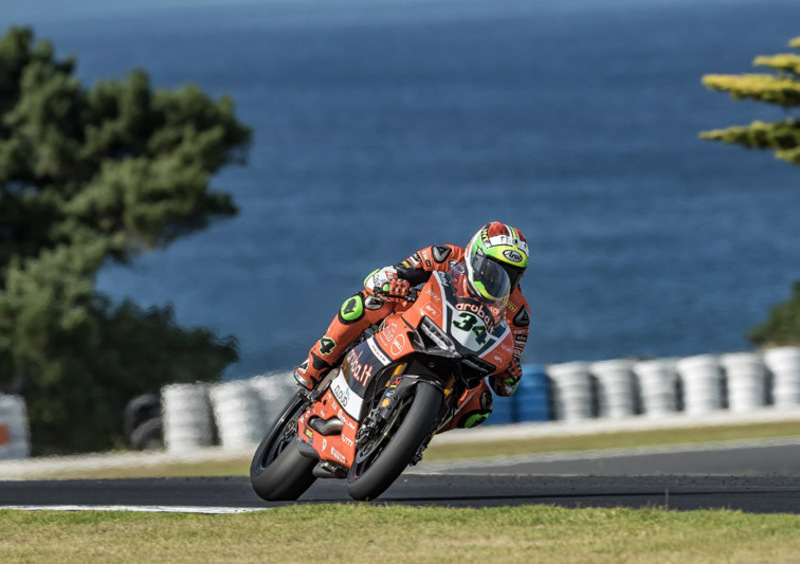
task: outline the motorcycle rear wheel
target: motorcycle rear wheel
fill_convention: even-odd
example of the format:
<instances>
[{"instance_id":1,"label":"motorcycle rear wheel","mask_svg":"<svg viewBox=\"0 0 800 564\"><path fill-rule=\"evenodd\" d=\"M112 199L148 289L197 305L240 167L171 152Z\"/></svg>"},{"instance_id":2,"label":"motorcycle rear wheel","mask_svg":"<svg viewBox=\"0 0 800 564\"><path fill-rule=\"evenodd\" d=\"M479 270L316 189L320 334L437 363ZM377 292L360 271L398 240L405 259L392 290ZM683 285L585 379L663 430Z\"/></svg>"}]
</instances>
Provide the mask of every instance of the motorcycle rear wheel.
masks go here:
<instances>
[{"instance_id":1,"label":"motorcycle rear wheel","mask_svg":"<svg viewBox=\"0 0 800 564\"><path fill-rule=\"evenodd\" d=\"M290 400L279 416L271 431L265 435L255 452L250 469L251 484L255 492L263 499L269 501L295 500L307 490L316 479L311 472L318 461L301 455L297 443L297 419L309 405L302 393L298 391Z\"/></svg>"},{"instance_id":2,"label":"motorcycle rear wheel","mask_svg":"<svg viewBox=\"0 0 800 564\"><path fill-rule=\"evenodd\" d=\"M443 398L442 391L427 382L419 382L414 388L415 393L409 399L407 404L398 406L394 415L387 421L377 437L356 451L356 458L349 471L347 488L350 496L357 500L367 500L374 499L386 490L399 476L408 465L433 429Z\"/></svg>"}]
</instances>

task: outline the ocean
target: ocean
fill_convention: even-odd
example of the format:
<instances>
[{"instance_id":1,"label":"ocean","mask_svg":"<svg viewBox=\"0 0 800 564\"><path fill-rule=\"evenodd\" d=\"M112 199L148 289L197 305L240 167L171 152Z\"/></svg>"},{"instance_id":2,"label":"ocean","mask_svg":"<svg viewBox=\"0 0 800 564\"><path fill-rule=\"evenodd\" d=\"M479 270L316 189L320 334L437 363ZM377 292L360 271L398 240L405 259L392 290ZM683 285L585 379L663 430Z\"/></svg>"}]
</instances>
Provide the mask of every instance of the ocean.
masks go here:
<instances>
[{"instance_id":1,"label":"ocean","mask_svg":"<svg viewBox=\"0 0 800 564\"><path fill-rule=\"evenodd\" d=\"M698 140L700 130L786 117L782 110L708 91L700 83L703 74L751 72L754 56L788 51L787 42L800 34L800 4L794 0L523 0L234 0L110 1L2 0L0 27L31 24L38 38L52 39L60 56L76 55L80 79L88 88L100 79L118 79L137 66L149 71L154 86L167 89L194 82L211 95L231 94L240 119L254 129L248 165L228 168L213 178L212 187L232 193L241 213L135 260L130 268L110 264L99 273L96 287L116 300L130 298L145 307L172 304L180 324L207 326L238 339L242 359L225 374L229 379L289 368L299 363L346 297L358 290L367 273L433 243L465 244L482 224L495 219L519 226L532 244L532 265L521 285L531 304L533 322L525 362L547 363L615 358L678 356L749 349L745 332L765 319L771 306L788 298L791 284L800 277L800 169L762 153Z\"/></svg>"}]
</instances>

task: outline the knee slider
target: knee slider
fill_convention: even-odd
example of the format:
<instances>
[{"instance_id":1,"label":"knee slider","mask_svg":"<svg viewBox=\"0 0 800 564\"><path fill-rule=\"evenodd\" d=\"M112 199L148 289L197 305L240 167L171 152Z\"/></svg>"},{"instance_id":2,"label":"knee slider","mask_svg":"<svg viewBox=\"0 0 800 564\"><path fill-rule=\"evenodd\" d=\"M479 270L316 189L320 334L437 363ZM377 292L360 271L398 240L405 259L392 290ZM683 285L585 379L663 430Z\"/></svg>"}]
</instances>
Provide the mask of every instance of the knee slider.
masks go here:
<instances>
[{"instance_id":1,"label":"knee slider","mask_svg":"<svg viewBox=\"0 0 800 564\"><path fill-rule=\"evenodd\" d=\"M346 300L342 305L338 313L339 321L344 324L351 324L356 322L363 318L365 313L365 305L363 296L359 293L354 295Z\"/></svg>"},{"instance_id":2,"label":"knee slider","mask_svg":"<svg viewBox=\"0 0 800 564\"><path fill-rule=\"evenodd\" d=\"M462 415L457 423L457 428L471 428L479 425L485 422L488 418L492 411L493 401L493 395L488 391L481 392L479 408L466 413Z\"/></svg>"}]
</instances>

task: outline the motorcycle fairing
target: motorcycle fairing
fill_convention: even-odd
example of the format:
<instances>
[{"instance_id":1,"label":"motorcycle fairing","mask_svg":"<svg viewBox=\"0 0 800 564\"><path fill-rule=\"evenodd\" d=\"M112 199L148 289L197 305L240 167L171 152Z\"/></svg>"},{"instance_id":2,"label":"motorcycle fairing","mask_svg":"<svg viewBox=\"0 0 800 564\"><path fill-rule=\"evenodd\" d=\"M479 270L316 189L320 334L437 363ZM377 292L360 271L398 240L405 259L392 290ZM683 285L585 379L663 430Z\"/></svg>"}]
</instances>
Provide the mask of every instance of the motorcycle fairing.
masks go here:
<instances>
[{"instance_id":1,"label":"motorcycle fairing","mask_svg":"<svg viewBox=\"0 0 800 564\"><path fill-rule=\"evenodd\" d=\"M355 456L355 437L358 426L356 419L349 415L346 410L346 406L360 405L361 399L354 394L347 394L345 378L340 373L333 381L320 400L315 402L298 418L298 440L311 446L318 454L321 461L329 461L349 468ZM338 418L342 423L340 431L324 434L313 428L311 423L315 417L325 422ZM341 402L337 399L337 395L341 398Z\"/></svg>"}]
</instances>

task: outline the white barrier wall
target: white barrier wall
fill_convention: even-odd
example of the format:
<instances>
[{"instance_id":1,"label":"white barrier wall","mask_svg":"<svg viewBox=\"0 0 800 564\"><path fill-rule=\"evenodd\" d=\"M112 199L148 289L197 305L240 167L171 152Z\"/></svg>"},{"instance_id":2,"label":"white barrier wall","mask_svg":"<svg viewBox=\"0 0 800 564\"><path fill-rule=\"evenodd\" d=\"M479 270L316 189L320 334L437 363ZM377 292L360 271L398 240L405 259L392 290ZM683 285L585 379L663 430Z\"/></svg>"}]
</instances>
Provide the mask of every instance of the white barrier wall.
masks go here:
<instances>
[{"instance_id":1,"label":"white barrier wall","mask_svg":"<svg viewBox=\"0 0 800 564\"><path fill-rule=\"evenodd\" d=\"M294 393L297 388L291 373L278 373L280 374L261 375L250 378L251 383L260 401L261 407L261 415L264 427L262 431L262 436L266 428L271 425L285 405L290 395Z\"/></svg>"},{"instance_id":2,"label":"white barrier wall","mask_svg":"<svg viewBox=\"0 0 800 564\"><path fill-rule=\"evenodd\" d=\"M562 364L550 365L547 369L548 376L552 379L552 395L554 414L555 419L569 421L581 420L590 418L592 414L592 405L591 382L589 368L589 364L584 362L571 362Z\"/></svg>"},{"instance_id":3,"label":"white barrier wall","mask_svg":"<svg viewBox=\"0 0 800 564\"><path fill-rule=\"evenodd\" d=\"M210 392L211 403L221 445L228 448L235 448L251 444L260 440L264 430L264 426L262 402L257 390L250 380L239 380L222 383L211 387Z\"/></svg>"},{"instance_id":4,"label":"white barrier wall","mask_svg":"<svg viewBox=\"0 0 800 564\"><path fill-rule=\"evenodd\" d=\"M764 361L772 376L772 393L773 401L776 407L783 407L800 405L800 349L792 347L780 347L768 350L764 354Z\"/></svg>"},{"instance_id":5,"label":"white barrier wall","mask_svg":"<svg viewBox=\"0 0 800 564\"><path fill-rule=\"evenodd\" d=\"M677 396L676 381L677 377L674 359L656 359L654 360L636 362L633 369L638 380L641 397L643 414L648 417L656 418L672 414L677 411Z\"/></svg>"},{"instance_id":6,"label":"white barrier wall","mask_svg":"<svg viewBox=\"0 0 800 564\"><path fill-rule=\"evenodd\" d=\"M29 430L26 407L24 400L21 396L15 395L0 394L0 459L21 459L30 457L30 449Z\"/></svg>"},{"instance_id":7,"label":"white barrier wall","mask_svg":"<svg viewBox=\"0 0 800 564\"><path fill-rule=\"evenodd\" d=\"M766 383L766 371L761 356L754 353L743 352L721 355L720 360L726 376L729 410L737 412L753 410L765 405Z\"/></svg>"},{"instance_id":8,"label":"white barrier wall","mask_svg":"<svg viewBox=\"0 0 800 564\"><path fill-rule=\"evenodd\" d=\"M617 419L635 415L634 378L631 361L622 359L595 362L590 365L590 371L597 379L598 407L599 417Z\"/></svg>"},{"instance_id":9,"label":"white barrier wall","mask_svg":"<svg viewBox=\"0 0 800 564\"><path fill-rule=\"evenodd\" d=\"M208 394L208 386L204 384L172 384L162 388L162 410L164 439L167 450L172 451L184 451L212 445L214 441L211 411Z\"/></svg>"},{"instance_id":10,"label":"white barrier wall","mask_svg":"<svg viewBox=\"0 0 800 564\"><path fill-rule=\"evenodd\" d=\"M722 409L722 377L718 357L714 355L698 355L677 360L676 366L679 377L683 387L684 409L688 415L702 414Z\"/></svg>"},{"instance_id":11,"label":"white barrier wall","mask_svg":"<svg viewBox=\"0 0 800 564\"><path fill-rule=\"evenodd\" d=\"M546 366L554 419L573 423L591 418L596 401L600 418L622 418L634 416L640 400L642 416L661 417L677 413L681 405L687 415L703 414L720 410L727 406L733 412L753 410L772 404L779 408L800 408L800 348L782 347L760 353L735 353L720 355L700 355L679 359L659 359L635 362L625 359L592 362L571 362ZM212 387L202 384L182 384L166 386L162 390L162 407L165 443L169 451L187 450L211 445L214 441L214 420L222 447L237 447L250 445L259 441L296 387L289 372L217 384ZM0 457L28 455L27 422L17 409L16 421L26 422L13 425L13 437L25 437L25 442L16 443L17 451L0 445ZM10 413L5 403L0 402L0 425L4 413Z\"/></svg>"}]
</instances>

